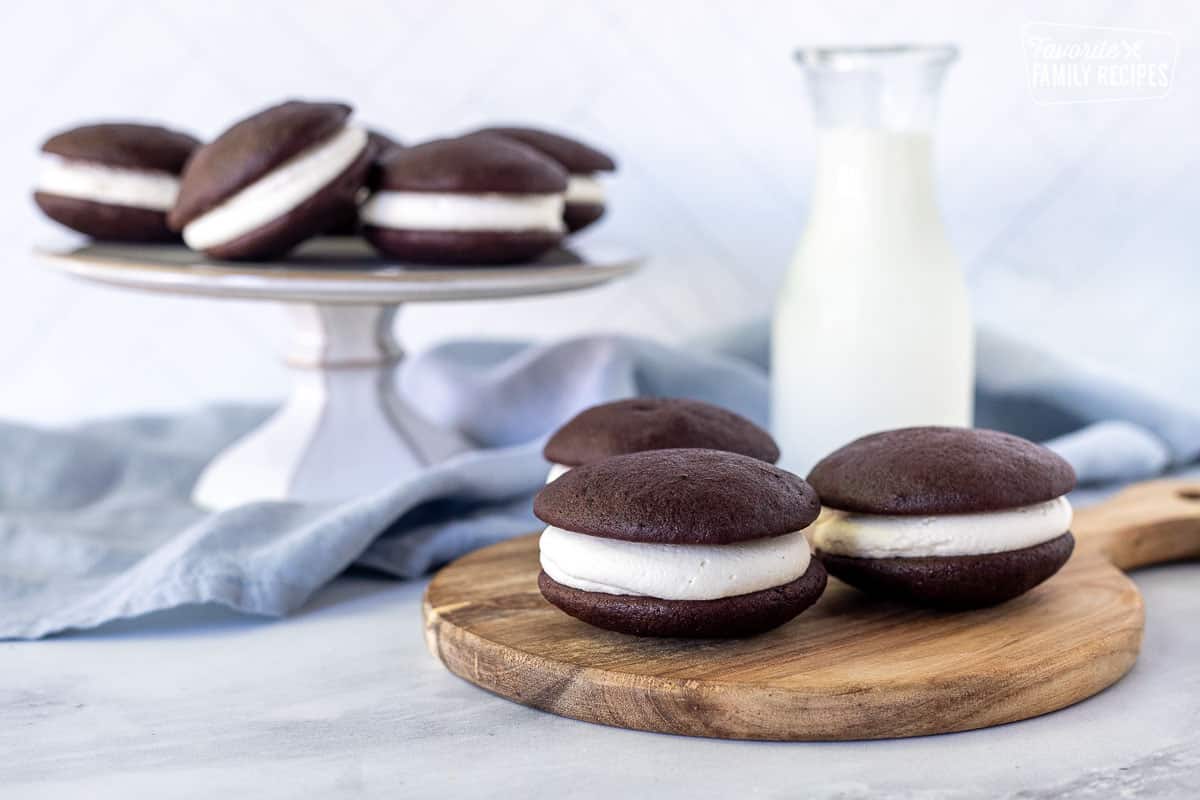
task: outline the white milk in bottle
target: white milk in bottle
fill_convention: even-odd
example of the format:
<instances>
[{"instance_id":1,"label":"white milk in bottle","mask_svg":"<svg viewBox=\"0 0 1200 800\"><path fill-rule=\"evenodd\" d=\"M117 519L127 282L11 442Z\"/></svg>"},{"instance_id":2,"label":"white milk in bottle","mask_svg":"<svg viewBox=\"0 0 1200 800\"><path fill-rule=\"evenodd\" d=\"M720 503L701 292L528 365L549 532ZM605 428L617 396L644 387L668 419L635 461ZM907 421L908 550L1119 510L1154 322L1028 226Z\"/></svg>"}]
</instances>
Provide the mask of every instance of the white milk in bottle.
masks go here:
<instances>
[{"instance_id":1,"label":"white milk in bottle","mask_svg":"<svg viewBox=\"0 0 1200 800\"><path fill-rule=\"evenodd\" d=\"M807 67L818 114L817 161L809 218L777 303L773 326L771 424L782 451L781 466L803 475L824 455L856 438L878 430L923 424L970 425L972 414L973 380L973 335L963 274L944 231L935 196L931 131L934 102L943 71L956 54L952 47L801 51L800 59Z\"/></svg>"}]
</instances>

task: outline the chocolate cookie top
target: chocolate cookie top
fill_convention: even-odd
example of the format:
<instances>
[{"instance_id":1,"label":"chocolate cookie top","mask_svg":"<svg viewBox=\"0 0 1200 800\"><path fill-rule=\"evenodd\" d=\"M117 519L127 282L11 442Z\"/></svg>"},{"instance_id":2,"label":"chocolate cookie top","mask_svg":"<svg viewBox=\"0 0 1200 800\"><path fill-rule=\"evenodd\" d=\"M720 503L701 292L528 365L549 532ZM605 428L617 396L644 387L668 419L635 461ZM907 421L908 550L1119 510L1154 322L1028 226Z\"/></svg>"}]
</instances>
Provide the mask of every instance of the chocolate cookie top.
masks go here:
<instances>
[{"instance_id":1,"label":"chocolate cookie top","mask_svg":"<svg viewBox=\"0 0 1200 800\"><path fill-rule=\"evenodd\" d=\"M614 171L616 167L615 161L605 153L579 140L544 130L526 127L510 127L500 126L482 129L479 133L493 134L503 136L525 144L552 158L573 174Z\"/></svg>"},{"instance_id":2,"label":"chocolate cookie top","mask_svg":"<svg viewBox=\"0 0 1200 800\"><path fill-rule=\"evenodd\" d=\"M639 397L607 403L588 408L570 420L551 436L544 449L544 456L551 462L572 466L591 463L613 456L649 450L677 448L703 448L738 453L772 463L778 460L780 454L777 445L768 433L740 415L711 404L688 399Z\"/></svg>"},{"instance_id":3,"label":"chocolate cookie top","mask_svg":"<svg viewBox=\"0 0 1200 800\"><path fill-rule=\"evenodd\" d=\"M380 173L373 188L394 191L537 194L564 192L567 184L567 171L558 163L530 147L500 136L473 134L457 138L435 140L424 144L392 151L380 162Z\"/></svg>"},{"instance_id":4,"label":"chocolate cookie top","mask_svg":"<svg viewBox=\"0 0 1200 800\"><path fill-rule=\"evenodd\" d=\"M757 459L734 453L700 449L674 449L642 452L618 456L576 468L544 487L534 499L534 514L548 524L577 533L644 543L721 545L769 537L804 529L815 519L821 506L816 493L803 479Z\"/></svg>"},{"instance_id":5,"label":"chocolate cookie top","mask_svg":"<svg viewBox=\"0 0 1200 800\"><path fill-rule=\"evenodd\" d=\"M915 427L875 433L852 442L821 460L807 476L826 506L852 512L899 515L974 513L1009 509L1049 501L1073 490L1077 478L1070 464L1051 450L1014 435L991 430L943 427Z\"/></svg>"},{"instance_id":6,"label":"chocolate cookie top","mask_svg":"<svg viewBox=\"0 0 1200 800\"><path fill-rule=\"evenodd\" d=\"M177 230L300 153L336 134L344 125L352 112L351 106L340 103L288 101L259 112L235 124L210 143L198 149L184 171L176 206L169 214L169 223Z\"/></svg>"},{"instance_id":7,"label":"chocolate cookie top","mask_svg":"<svg viewBox=\"0 0 1200 800\"><path fill-rule=\"evenodd\" d=\"M187 134L158 126L130 123L103 123L81 126L55 134L42 145L42 152L68 159L84 161L115 167L160 171L179 174L188 158L200 144L199 140Z\"/></svg>"}]
</instances>

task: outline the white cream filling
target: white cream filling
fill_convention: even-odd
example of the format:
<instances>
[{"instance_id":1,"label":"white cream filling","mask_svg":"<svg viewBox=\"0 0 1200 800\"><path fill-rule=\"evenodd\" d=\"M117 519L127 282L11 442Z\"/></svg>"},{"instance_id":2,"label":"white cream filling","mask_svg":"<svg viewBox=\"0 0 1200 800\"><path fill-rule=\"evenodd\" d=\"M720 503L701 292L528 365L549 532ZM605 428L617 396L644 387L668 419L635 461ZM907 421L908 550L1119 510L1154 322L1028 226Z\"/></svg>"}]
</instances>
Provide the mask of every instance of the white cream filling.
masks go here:
<instances>
[{"instance_id":1,"label":"white cream filling","mask_svg":"<svg viewBox=\"0 0 1200 800\"><path fill-rule=\"evenodd\" d=\"M569 176L566 194L566 203L573 204L602 205L605 201L605 193L603 185L594 175L584 174L573 174Z\"/></svg>"},{"instance_id":2,"label":"white cream filling","mask_svg":"<svg viewBox=\"0 0 1200 800\"><path fill-rule=\"evenodd\" d=\"M197 250L203 250L229 242L258 228L290 211L314 195L349 167L367 145L367 133L359 128L346 126L331 138L305 151L269 172L186 225L183 230L183 238L188 246Z\"/></svg>"},{"instance_id":3,"label":"white cream filling","mask_svg":"<svg viewBox=\"0 0 1200 800\"><path fill-rule=\"evenodd\" d=\"M865 514L826 509L810 529L810 537L815 548L835 555L868 558L980 555L1021 549L1049 541L1068 531L1072 520L1072 508L1065 496L1050 501L1005 511L927 516L898 516Z\"/></svg>"},{"instance_id":4,"label":"white cream filling","mask_svg":"<svg viewBox=\"0 0 1200 800\"><path fill-rule=\"evenodd\" d=\"M545 194L459 193L380 191L371 196L361 210L359 214L365 223L379 227L402 230L471 231L543 231L560 232L564 230L563 219L564 195L560 193Z\"/></svg>"},{"instance_id":5,"label":"white cream filling","mask_svg":"<svg viewBox=\"0 0 1200 800\"><path fill-rule=\"evenodd\" d=\"M542 569L556 582L582 591L645 596L671 600L708 600L745 594L786 584L802 576L808 568L811 556L808 543L802 532L726 545L673 545L632 542L580 534L549 526L540 537L540 561Z\"/></svg>"},{"instance_id":6,"label":"white cream filling","mask_svg":"<svg viewBox=\"0 0 1200 800\"><path fill-rule=\"evenodd\" d=\"M545 482L548 484L572 469L572 466L556 463L552 463Z\"/></svg>"},{"instance_id":7,"label":"white cream filling","mask_svg":"<svg viewBox=\"0 0 1200 800\"><path fill-rule=\"evenodd\" d=\"M165 212L173 206L179 189L179 178L169 172L115 167L45 154L41 160L37 189L41 192L95 202Z\"/></svg>"}]
</instances>

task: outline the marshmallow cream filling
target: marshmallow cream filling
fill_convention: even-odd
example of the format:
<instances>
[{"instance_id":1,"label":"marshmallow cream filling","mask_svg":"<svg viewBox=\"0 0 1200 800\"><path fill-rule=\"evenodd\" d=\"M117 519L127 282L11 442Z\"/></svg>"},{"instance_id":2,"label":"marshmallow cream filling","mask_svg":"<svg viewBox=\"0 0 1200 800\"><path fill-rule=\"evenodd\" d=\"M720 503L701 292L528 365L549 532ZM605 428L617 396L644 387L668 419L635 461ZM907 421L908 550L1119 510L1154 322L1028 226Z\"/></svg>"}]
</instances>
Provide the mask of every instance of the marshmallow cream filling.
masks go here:
<instances>
[{"instance_id":1,"label":"marshmallow cream filling","mask_svg":"<svg viewBox=\"0 0 1200 800\"><path fill-rule=\"evenodd\" d=\"M557 463L553 463L547 475L546 482L548 484L572 469L572 466Z\"/></svg>"},{"instance_id":2,"label":"marshmallow cream filling","mask_svg":"<svg viewBox=\"0 0 1200 800\"><path fill-rule=\"evenodd\" d=\"M365 223L378 227L402 230L466 231L541 231L560 232L564 230L563 218L564 194L447 193L394 191L380 191L371 196L359 213Z\"/></svg>"},{"instance_id":3,"label":"marshmallow cream filling","mask_svg":"<svg viewBox=\"0 0 1200 800\"><path fill-rule=\"evenodd\" d=\"M605 203L605 194L603 185L595 176L587 174L573 174L569 176L566 192L566 203L571 204L599 205Z\"/></svg>"},{"instance_id":4,"label":"marshmallow cream filling","mask_svg":"<svg viewBox=\"0 0 1200 800\"><path fill-rule=\"evenodd\" d=\"M800 578L808 569L811 557L809 546L802 532L726 545L674 545L632 542L580 534L549 526L540 537L541 568L554 580L562 585L589 592L645 596L669 600L709 600L745 594L783 585Z\"/></svg>"},{"instance_id":5,"label":"marshmallow cream filling","mask_svg":"<svg viewBox=\"0 0 1200 800\"><path fill-rule=\"evenodd\" d=\"M1044 543L1068 532L1072 519L1072 508L1065 496L1047 502L1001 511L977 513L924 516L899 516L852 513L827 508L809 529L811 542L816 549L836 555L867 558L982 555L1021 549Z\"/></svg>"},{"instance_id":6,"label":"marshmallow cream filling","mask_svg":"<svg viewBox=\"0 0 1200 800\"><path fill-rule=\"evenodd\" d=\"M94 202L165 212L173 206L179 189L179 178L169 172L124 168L46 155L42 157L37 187L40 192Z\"/></svg>"},{"instance_id":7,"label":"marshmallow cream filling","mask_svg":"<svg viewBox=\"0 0 1200 800\"><path fill-rule=\"evenodd\" d=\"M345 126L331 138L303 152L269 172L186 225L183 230L184 241L193 249L202 250L232 241L282 216L310 198L345 171L359 156L367 144L367 133L360 128Z\"/></svg>"}]
</instances>

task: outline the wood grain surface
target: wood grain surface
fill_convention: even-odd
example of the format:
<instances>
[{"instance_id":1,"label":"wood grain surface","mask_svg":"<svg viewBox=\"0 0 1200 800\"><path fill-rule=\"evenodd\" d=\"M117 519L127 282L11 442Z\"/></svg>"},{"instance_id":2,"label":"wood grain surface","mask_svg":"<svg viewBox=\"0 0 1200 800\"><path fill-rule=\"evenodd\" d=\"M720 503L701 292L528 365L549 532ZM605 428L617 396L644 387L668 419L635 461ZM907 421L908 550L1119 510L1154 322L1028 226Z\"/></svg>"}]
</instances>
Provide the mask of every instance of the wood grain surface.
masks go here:
<instances>
[{"instance_id":1,"label":"wood grain surface","mask_svg":"<svg viewBox=\"0 0 1200 800\"><path fill-rule=\"evenodd\" d=\"M833 579L819 603L782 628L745 640L644 640L593 628L549 606L537 590L537 536L509 541L469 554L443 569L429 585L423 602L427 645L449 670L472 683L520 703L573 718L641 730L724 738L787 740L834 740L902 737L965 730L1006 723L1050 712L1087 698L1122 678L1136 660L1144 628L1141 594L1121 570L1200 555L1200 482L1157 481L1131 487L1105 503L1078 511L1073 529L1079 543L1075 555L1059 574L1026 595L996 608L956 613L927 611L873 600Z\"/></svg>"}]
</instances>

